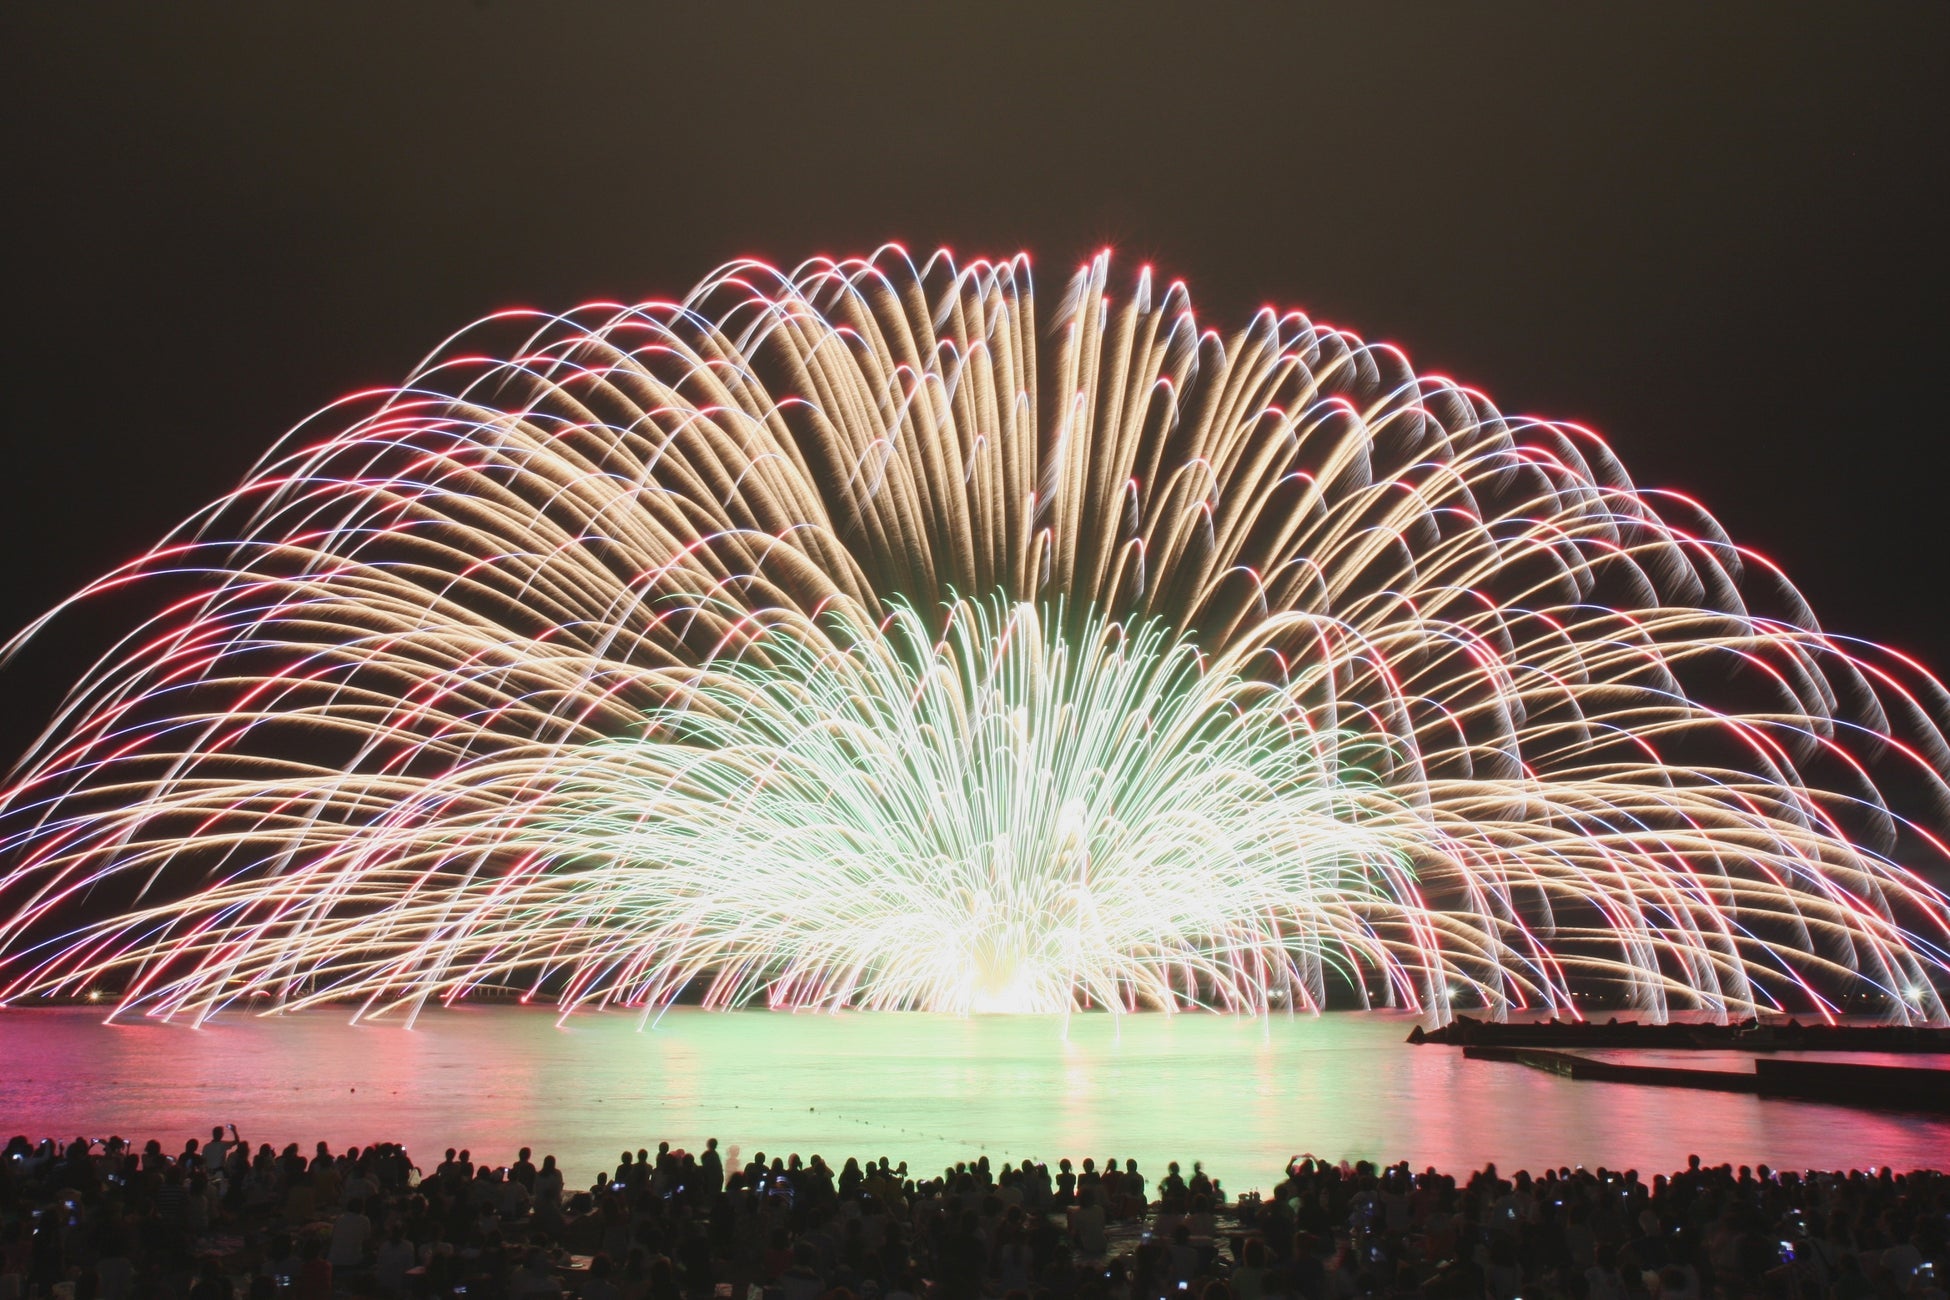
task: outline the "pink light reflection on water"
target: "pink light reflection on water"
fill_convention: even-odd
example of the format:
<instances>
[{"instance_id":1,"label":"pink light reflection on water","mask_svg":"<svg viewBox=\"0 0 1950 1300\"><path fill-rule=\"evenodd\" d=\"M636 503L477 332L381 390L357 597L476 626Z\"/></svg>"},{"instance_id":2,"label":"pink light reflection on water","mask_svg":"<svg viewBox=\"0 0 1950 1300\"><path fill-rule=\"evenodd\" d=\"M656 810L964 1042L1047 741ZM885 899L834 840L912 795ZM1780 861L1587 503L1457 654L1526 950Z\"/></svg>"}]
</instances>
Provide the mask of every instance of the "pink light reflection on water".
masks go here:
<instances>
[{"instance_id":1,"label":"pink light reflection on water","mask_svg":"<svg viewBox=\"0 0 1950 1300\"><path fill-rule=\"evenodd\" d=\"M580 1015L561 1028L546 1010L494 1005L427 1014L411 1032L392 1024L350 1026L336 1013L223 1018L201 1029L140 1022L104 1027L90 1010L0 1011L0 1135L158 1137L170 1148L233 1119L252 1142L404 1140L426 1166L448 1145L469 1146L478 1159L505 1163L522 1144L558 1156L576 1184L612 1167L619 1152L664 1141L693 1149L711 1135L748 1153L888 1157L924 1171L986 1152L992 1159L1135 1158L1154 1181L1167 1160L1202 1160L1235 1191L1271 1185L1287 1157L1300 1152L1471 1169L1493 1159L1503 1170L1563 1163L1670 1170L1695 1151L1708 1160L1783 1166L1950 1165L1950 1121L1712 1093L1579 1082L1516 1066L1464 1060L1457 1049L1406 1046L1406 1017L1346 1014L1257 1021L1215 1016L1083 1016L1058 1018L671 1012L642 1034L633 1015ZM1711 1068L1746 1068L1743 1059L1673 1053Z\"/></svg>"}]
</instances>

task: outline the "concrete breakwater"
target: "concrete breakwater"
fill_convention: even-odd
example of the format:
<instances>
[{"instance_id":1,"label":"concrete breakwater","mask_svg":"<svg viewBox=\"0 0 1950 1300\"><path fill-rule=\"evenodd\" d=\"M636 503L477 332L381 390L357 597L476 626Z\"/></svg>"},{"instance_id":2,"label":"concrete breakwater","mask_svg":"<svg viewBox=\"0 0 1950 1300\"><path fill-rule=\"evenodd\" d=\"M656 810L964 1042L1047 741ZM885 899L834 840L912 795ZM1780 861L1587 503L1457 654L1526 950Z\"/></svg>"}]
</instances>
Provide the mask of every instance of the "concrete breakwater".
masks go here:
<instances>
[{"instance_id":1,"label":"concrete breakwater","mask_svg":"<svg viewBox=\"0 0 1950 1300\"><path fill-rule=\"evenodd\" d=\"M1950 1113L1950 1072L1932 1069L1796 1060L1756 1060L1751 1072L1649 1066L1597 1060L1567 1052L1536 1048L1472 1045L1463 1048L1466 1059L1510 1062L1573 1079L1737 1093L1802 1101L1816 1101L1859 1108Z\"/></svg>"},{"instance_id":2,"label":"concrete breakwater","mask_svg":"<svg viewBox=\"0 0 1950 1300\"><path fill-rule=\"evenodd\" d=\"M1603 1023L1587 1021L1496 1022L1460 1017L1434 1031L1418 1026L1407 1036L1412 1044L1568 1050L1610 1048L1677 1050L1804 1051L1950 1054L1950 1028L1886 1024L1805 1024L1795 1021L1717 1025L1610 1020Z\"/></svg>"}]
</instances>

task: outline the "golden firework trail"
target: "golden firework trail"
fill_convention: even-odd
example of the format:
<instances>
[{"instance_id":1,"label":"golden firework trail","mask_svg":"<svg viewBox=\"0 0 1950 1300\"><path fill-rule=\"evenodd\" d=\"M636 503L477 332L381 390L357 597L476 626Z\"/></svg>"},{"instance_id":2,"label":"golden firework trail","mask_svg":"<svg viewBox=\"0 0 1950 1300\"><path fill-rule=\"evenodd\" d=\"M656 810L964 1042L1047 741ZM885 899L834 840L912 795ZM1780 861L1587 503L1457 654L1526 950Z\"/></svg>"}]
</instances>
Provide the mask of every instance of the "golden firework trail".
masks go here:
<instances>
[{"instance_id":1,"label":"golden firework trail","mask_svg":"<svg viewBox=\"0 0 1950 1300\"><path fill-rule=\"evenodd\" d=\"M1099 256L1039 318L1027 258L964 265L888 247L866 260L726 265L679 302L499 314L450 339L399 388L350 396L295 429L236 490L70 601L148 595L153 615L85 673L0 797L0 997L115 988L121 1008L199 1020L232 1002L269 1009L348 1001L364 1016L507 987L577 1005L664 1006L687 990L710 1005L1018 1010L1319 1007L1338 997L1446 1018L1456 1005L1569 1012L1592 990L1652 1017L1784 1009L1944 1023L1947 898L1927 878L1943 868L1946 692L1925 668L1887 649L1825 633L1789 581L1683 496L1638 490L1601 438L1577 426L1504 416L1478 392L1413 370L1396 349L1269 309L1229 338L1199 326L1184 288L1141 272L1120 298Z\"/></svg>"}]
</instances>

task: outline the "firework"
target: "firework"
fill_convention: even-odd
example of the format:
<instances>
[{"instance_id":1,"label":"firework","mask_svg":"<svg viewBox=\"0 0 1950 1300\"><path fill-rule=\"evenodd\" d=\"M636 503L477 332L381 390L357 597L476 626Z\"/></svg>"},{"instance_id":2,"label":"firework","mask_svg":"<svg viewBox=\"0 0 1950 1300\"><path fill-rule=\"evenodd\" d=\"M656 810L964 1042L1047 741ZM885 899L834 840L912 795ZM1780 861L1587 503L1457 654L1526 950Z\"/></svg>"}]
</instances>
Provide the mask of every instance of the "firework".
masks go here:
<instances>
[{"instance_id":1,"label":"firework","mask_svg":"<svg viewBox=\"0 0 1950 1300\"><path fill-rule=\"evenodd\" d=\"M349 397L294 431L229 495L74 600L153 594L154 615L87 671L3 794L5 998L115 987L121 1007L200 1019L231 1003L408 1011L490 987L580 1004L665 1005L688 990L708 1004L990 1010L1319 1007L1342 995L1446 1018L1456 1004L1573 1013L1594 989L1652 1016L1814 1009L1944 1022L1947 898L1933 886L1950 763L1943 687L1901 655L1823 632L1791 583L1684 497L1638 490L1600 438L1576 426L1504 417L1480 393L1413 371L1395 349L1269 310L1230 338L1199 328L1184 289L1141 274L1119 299L1099 257L1039 320L1026 259L958 265L889 248L864 261L728 265L679 302L497 315L448 341L399 388Z\"/></svg>"}]
</instances>

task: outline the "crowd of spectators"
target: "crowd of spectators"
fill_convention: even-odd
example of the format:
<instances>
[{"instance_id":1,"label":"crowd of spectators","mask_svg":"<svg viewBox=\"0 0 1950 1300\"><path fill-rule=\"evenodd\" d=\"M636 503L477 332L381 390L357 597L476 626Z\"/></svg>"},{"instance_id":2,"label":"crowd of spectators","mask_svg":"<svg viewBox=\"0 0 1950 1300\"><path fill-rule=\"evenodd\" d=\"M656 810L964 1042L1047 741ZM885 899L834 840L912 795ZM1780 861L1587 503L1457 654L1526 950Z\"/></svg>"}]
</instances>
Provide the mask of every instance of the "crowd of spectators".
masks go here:
<instances>
[{"instance_id":1,"label":"crowd of spectators","mask_svg":"<svg viewBox=\"0 0 1950 1300\"><path fill-rule=\"evenodd\" d=\"M1561 1168L1503 1176L1492 1166L1466 1176L1296 1157L1270 1194L1229 1200L1201 1168L1172 1165L1154 1186L1132 1161L991 1164L986 1157L925 1177L882 1159L833 1168L814 1155L726 1161L714 1139L699 1150L628 1151L585 1189L525 1148L505 1167L453 1150L425 1171L396 1143L343 1150L251 1147L230 1127L172 1153L159 1142L12 1140L0 1161L0 1300L715 1300L972 1300L977 1296L1229 1300L1327 1300L1418 1295L1476 1300L1895 1300L1948 1300L1939 1284L1950 1188L1936 1172L1797 1173L1699 1164L1646 1181L1636 1172Z\"/></svg>"}]
</instances>

